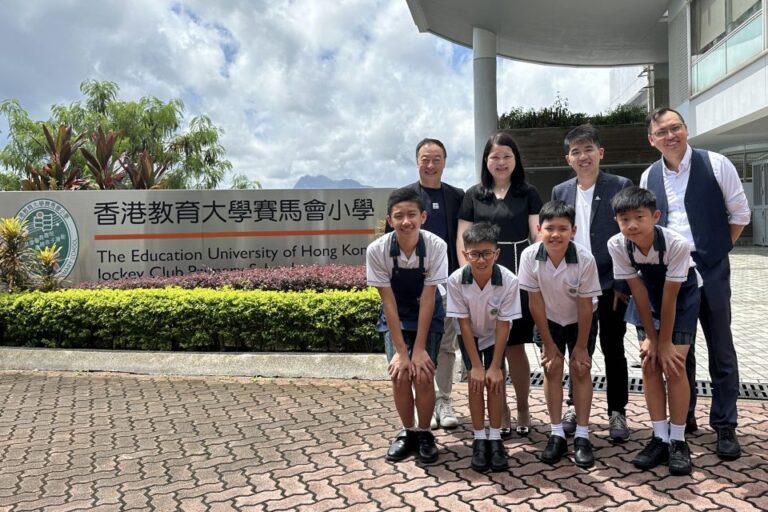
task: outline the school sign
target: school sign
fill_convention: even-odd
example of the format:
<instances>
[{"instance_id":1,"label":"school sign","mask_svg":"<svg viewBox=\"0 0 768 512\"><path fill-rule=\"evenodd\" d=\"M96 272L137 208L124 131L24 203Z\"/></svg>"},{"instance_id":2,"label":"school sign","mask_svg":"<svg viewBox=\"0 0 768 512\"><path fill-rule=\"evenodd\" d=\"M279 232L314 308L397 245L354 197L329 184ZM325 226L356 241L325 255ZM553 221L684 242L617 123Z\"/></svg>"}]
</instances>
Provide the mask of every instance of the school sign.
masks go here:
<instances>
[{"instance_id":1,"label":"school sign","mask_svg":"<svg viewBox=\"0 0 768 512\"><path fill-rule=\"evenodd\" d=\"M55 244L62 249L59 274L71 284L87 281L108 281L125 278L184 275L195 271L236 269L307 264L365 264L365 248L372 241L386 214L386 201L391 189L330 189L318 190L193 191L189 190L157 191L74 191L0 192L0 217L17 217L27 221L32 245L39 248Z\"/></svg>"}]
</instances>

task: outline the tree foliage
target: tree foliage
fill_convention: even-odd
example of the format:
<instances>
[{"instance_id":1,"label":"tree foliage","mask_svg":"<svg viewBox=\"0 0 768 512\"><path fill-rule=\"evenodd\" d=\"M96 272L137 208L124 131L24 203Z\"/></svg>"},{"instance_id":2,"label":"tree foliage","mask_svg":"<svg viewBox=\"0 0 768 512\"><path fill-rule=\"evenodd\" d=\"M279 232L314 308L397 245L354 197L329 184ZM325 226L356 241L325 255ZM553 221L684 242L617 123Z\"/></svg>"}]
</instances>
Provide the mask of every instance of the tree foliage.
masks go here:
<instances>
[{"instance_id":1,"label":"tree foliage","mask_svg":"<svg viewBox=\"0 0 768 512\"><path fill-rule=\"evenodd\" d=\"M216 188L233 166L225 157L225 150L219 141L223 132L206 116L193 117L184 128L184 105L181 99L175 98L165 102L154 96L146 96L134 101L118 99L119 86L111 81L86 80L79 86L84 97L69 104L56 104L51 109L51 117L44 123L32 120L16 99L8 99L0 102L0 115L4 115L8 121L7 144L0 151L0 166L22 178L29 167L41 168L48 163L50 153L45 146L43 126L67 126L74 134L85 135L84 152L72 156L72 166L89 170L87 177L92 188L115 188L121 184L118 160L132 163L134 167L140 166L143 157L164 168L163 186L167 188ZM105 145L111 145L111 159L104 153Z\"/></svg>"},{"instance_id":2,"label":"tree foliage","mask_svg":"<svg viewBox=\"0 0 768 512\"><path fill-rule=\"evenodd\" d=\"M633 105L621 105L603 114L598 114L591 116L584 113L572 112L569 107L567 99L558 95L551 106L542 108L538 110L515 107L499 117L499 129L533 128L556 127L567 127L590 123L594 125L611 125L644 122L647 112L646 108Z\"/></svg>"}]
</instances>

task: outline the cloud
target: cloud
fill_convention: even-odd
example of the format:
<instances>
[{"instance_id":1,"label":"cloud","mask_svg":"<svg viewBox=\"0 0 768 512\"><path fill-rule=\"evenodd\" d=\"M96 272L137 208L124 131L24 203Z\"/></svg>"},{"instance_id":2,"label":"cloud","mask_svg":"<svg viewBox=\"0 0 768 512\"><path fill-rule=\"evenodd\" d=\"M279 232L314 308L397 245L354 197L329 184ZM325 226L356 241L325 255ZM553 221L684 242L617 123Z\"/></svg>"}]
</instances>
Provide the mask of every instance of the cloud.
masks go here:
<instances>
[{"instance_id":1,"label":"cloud","mask_svg":"<svg viewBox=\"0 0 768 512\"><path fill-rule=\"evenodd\" d=\"M122 99L154 94L165 100L180 96L186 103L187 118L205 113L225 131L223 142L236 173L244 173L270 188L290 188L302 174L324 174L336 179L352 178L372 186L393 186L415 181L414 146L423 137L438 137L446 143L449 154L445 180L464 187L474 183L472 68L471 51L417 30L404 1L374 0L343 0L205 1L107 0L95 3L76 0L44 4L18 1L5 5L0 25L0 44L5 50L0 63L0 89L5 97L15 97L36 119L48 118L50 105L79 99L79 83L86 79L113 80L120 85ZM608 102L608 71L546 67L500 59L498 73L500 114L517 105L536 108L552 104L557 93L568 99L572 109L592 113L605 110Z\"/></svg>"}]
</instances>

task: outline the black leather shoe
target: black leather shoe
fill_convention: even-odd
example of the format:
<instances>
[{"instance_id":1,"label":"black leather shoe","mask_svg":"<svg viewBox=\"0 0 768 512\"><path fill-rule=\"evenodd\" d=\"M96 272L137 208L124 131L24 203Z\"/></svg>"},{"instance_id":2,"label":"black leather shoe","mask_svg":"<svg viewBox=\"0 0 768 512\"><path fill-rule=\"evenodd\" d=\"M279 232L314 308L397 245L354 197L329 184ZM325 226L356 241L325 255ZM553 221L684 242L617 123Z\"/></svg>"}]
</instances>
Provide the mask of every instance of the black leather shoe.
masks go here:
<instances>
[{"instance_id":1,"label":"black leather shoe","mask_svg":"<svg viewBox=\"0 0 768 512\"><path fill-rule=\"evenodd\" d=\"M481 472L485 471L490 467L489 456L489 441L486 439L474 439L472 447L472 454L471 465L472 469Z\"/></svg>"},{"instance_id":2,"label":"black leather shoe","mask_svg":"<svg viewBox=\"0 0 768 512\"><path fill-rule=\"evenodd\" d=\"M682 475L689 475L692 470L692 466L689 447L686 441L671 440L669 447L669 470L670 474L679 476Z\"/></svg>"},{"instance_id":3,"label":"black leather shoe","mask_svg":"<svg viewBox=\"0 0 768 512\"><path fill-rule=\"evenodd\" d=\"M406 430L402 430L391 444L386 455L386 460L391 461L400 461L405 459L415 451L417 447L417 433L414 431Z\"/></svg>"},{"instance_id":4,"label":"black leather shoe","mask_svg":"<svg viewBox=\"0 0 768 512\"><path fill-rule=\"evenodd\" d=\"M506 439L511 438L512 434L512 428L501 428L500 431L500 436L502 439Z\"/></svg>"},{"instance_id":5,"label":"black leather shoe","mask_svg":"<svg viewBox=\"0 0 768 512\"><path fill-rule=\"evenodd\" d=\"M506 471L509 467L507 453L502 440L489 440L490 458L490 463L491 471L495 472Z\"/></svg>"},{"instance_id":6,"label":"black leather shoe","mask_svg":"<svg viewBox=\"0 0 768 512\"><path fill-rule=\"evenodd\" d=\"M579 437L574 439L574 462L578 467L587 468L594 466L594 459L591 442L588 439Z\"/></svg>"},{"instance_id":7,"label":"black leather shoe","mask_svg":"<svg viewBox=\"0 0 768 512\"><path fill-rule=\"evenodd\" d=\"M545 463L550 464L555 464L560 461L563 456L567 453L567 443L565 439L557 435L550 435L547 445L540 455L540 460Z\"/></svg>"},{"instance_id":8,"label":"black leather shoe","mask_svg":"<svg viewBox=\"0 0 768 512\"><path fill-rule=\"evenodd\" d=\"M686 419L685 428L685 433L687 434L696 432L698 430L698 426L697 421L694 414L689 412Z\"/></svg>"},{"instance_id":9,"label":"black leather shoe","mask_svg":"<svg viewBox=\"0 0 768 512\"><path fill-rule=\"evenodd\" d=\"M735 431L735 427L724 426L726 427L715 427L717 434L717 445L716 452L719 458L726 460L733 460L738 459L741 455L741 449Z\"/></svg>"},{"instance_id":10,"label":"black leather shoe","mask_svg":"<svg viewBox=\"0 0 768 512\"><path fill-rule=\"evenodd\" d=\"M669 457L669 445L656 436L655 435L642 451L636 456L632 462L636 468L646 470L651 469L659 465L668 461Z\"/></svg>"},{"instance_id":11,"label":"black leather shoe","mask_svg":"<svg viewBox=\"0 0 768 512\"><path fill-rule=\"evenodd\" d=\"M429 431L420 431L418 441L418 454L420 462L425 463L432 463L438 460L438 450L435 441L434 435Z\"/></svg>"}]
</instances>

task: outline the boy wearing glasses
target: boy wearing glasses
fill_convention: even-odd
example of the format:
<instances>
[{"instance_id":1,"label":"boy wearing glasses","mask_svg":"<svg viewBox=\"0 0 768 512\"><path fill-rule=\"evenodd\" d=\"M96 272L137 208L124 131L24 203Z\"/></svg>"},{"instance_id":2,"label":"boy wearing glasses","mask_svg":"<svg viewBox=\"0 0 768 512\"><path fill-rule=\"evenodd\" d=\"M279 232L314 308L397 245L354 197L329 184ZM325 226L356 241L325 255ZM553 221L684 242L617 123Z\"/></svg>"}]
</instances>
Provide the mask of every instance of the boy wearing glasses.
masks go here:
<instances>
[{"instance_id":1,"label":"boy wearing glasses","mask_svg":"<svg viewBox=\"0 0 768 512\"><path fill-rule=\"evenodd\" d=\"M544 391L551 424L551 432L547 445L539 457L542 462L555 465L568 451L562 420L564 355L568 349L569 355L570 378L573 383L574 404L577 418L574 442L574 463L586 469L595 463L588 428L592 398L591 359L596 337L596 318L597 298L602 293L595 260L590 251L571 240L576 232L574 208L562 201L554 200L543 205L539 213L538 233L541 239L523 251L518 275L520 288L528 292L530 310L536 325L533 338L542 347L541 362L544 372Z\"/></svg>"},{"instance_id":2,"label":"boy wearing glasses","mask_svg":"<svg viewBox=\"0 0 768 512\"><path fill-rule=\"evenodd\" d=\"M679 112L662 106L650 114L647 120L648 140L661 154L662 158L649 167L642 175L639 185L654 192L661 215L658 224L677 232L687 240L694 262L703 279L699 317L705 337L709 356L709 367L713 390L709 421L717 435L716 453L721 459L732 460L741 456L741 450L736 436L739 383L738 366L731 329L730 284L730 267L728 254L750 220L751 212L737 170L725 156L709 151L691 148L687 141L688 133L686 124ZM691 393L686 423L686 433L698 429L694 415L696 400L694 344L690 346L686 362L686 367Z\"/></svg>"},{"instance_id":3,"label":"boy wearing glasses","mask_svg":"<svg viewBox=\"0 0 768 512\"><path fill-rule=\"evenodd\" d=\"M499 253L497 243L500 231L498 227L489 223L481 222L471 225L462 235L464 246L463 256L469 263L451 274L447 286L447 317L457 318L460 332L459 343L463 361L468 373L469 406L474 435L471 467L477 471L502 471L508 469L508 460L501 436L502 413L504 406L504 372L502 368L511 321L522 316L517 278L511 271L496 263ZM487 404L490 429L486 433L484 393L486 389L488 396Z\"/></svg>"}]
</instances>

